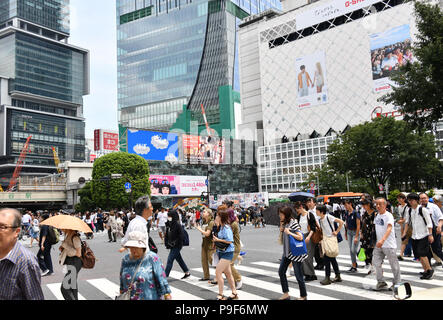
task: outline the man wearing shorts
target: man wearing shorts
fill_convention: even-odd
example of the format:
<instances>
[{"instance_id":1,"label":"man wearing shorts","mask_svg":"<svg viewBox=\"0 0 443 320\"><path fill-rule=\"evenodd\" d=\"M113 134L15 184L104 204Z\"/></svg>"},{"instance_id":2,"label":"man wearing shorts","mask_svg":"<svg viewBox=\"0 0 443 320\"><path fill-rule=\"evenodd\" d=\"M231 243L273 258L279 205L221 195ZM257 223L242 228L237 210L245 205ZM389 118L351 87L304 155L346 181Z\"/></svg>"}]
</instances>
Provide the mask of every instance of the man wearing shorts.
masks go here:
<instances>
[{"instance_id":1,"label":"man wearing shorts","mask_svg":"<svg viewBox=\"0 0 443 320\"><path fill-rule=\"evenodd\" d=\"M157 227L159 231L159 235L162 240L163 244L164 242L164 238L166 234L166 222L168 219L168 215L164 208L161 208L161 210L158 214L157 219Z\"/></svg>"},{"instance_id":2,"label":"man wearing shorts","mask_svg":"<svg viewBox=\"0 0 443 320\"><path fill-rule=\"evenodd\" d=\"M412 238L412 244L414 255L420 259L424 272L420 278L423 280L431 280L434 272L430 265L430 259L432 256L430 245L434 241L432 233L433 226L430 214L426 208L419 206L419 195L415 193L410 193L407 197L410 207L407 211L405 217L405 228L402 235L402 240L405 239L409 226L411 225L413 229Z\"/></svg>"}]
</instances>

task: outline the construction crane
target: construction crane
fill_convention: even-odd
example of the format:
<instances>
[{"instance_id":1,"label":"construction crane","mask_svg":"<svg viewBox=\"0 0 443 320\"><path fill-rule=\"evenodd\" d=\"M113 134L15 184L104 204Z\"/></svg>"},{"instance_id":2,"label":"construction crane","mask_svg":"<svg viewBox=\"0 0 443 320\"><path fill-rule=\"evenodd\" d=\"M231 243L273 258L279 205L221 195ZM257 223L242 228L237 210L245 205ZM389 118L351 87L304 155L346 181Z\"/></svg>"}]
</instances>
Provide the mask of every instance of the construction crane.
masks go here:
<instances>
[{"instance_id":1,"label":"construction crane","mask_svg":"<svg viewBox=\"0 0 443 320\"><path fill-rule=\"evenodd\" d=\"M63 173L63 169L59 168L60 161L56 151L54 146L53 148L52 146L53 155L55 164L57 168L57 172L60 174L61 173Z\"/></svg>"},{"instance_id":2,"label":"construction crane","mask_svg":"<svg viewBox=\"0 0 443 320\"><path fill-rule=\"evenodd\" d=\"M204 107L202 103L201 105L202 113L205 124L207 131L208 135L211 136L215 134L215 130L211 128L210 127L207 120Z\"/></svg>"},{"instance_id":3,"label":"construction crane","mask_svg":"<svg viewBox=\"0 0 443 320\"><path fill-rule=\"evenodd\" d=\"M1 185L0 186L0 192L4 192L4 191Z\"/></svg>"},{"instance_id":4,"label":"construction crane","mask_svg":"<svg viewBox=\"0 0 443 320\"><path fill-rule=\"evenodd\" d=\"M15 169L9 185L6 192L12 192L13 188L16 186L18 177L19 177L22 168L28 152L31 152L29 148L30 141L32 137L33 136L29 136L27 139L25 144L22 150L19 158L16 164L16 168Z\"/></svg>"}]
</instances>

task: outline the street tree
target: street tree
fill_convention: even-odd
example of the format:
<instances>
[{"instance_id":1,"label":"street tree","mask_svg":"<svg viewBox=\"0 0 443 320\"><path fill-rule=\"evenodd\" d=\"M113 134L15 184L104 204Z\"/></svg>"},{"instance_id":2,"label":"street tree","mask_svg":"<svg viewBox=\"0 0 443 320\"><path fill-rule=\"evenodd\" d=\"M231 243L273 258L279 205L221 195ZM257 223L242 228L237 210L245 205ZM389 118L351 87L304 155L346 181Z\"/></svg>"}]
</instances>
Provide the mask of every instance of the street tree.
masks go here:
<instances>
[{"instance_id":1,"label":"street tree","mask_svg":"<svg viewBox=\"0 0 443 320\"><path fill-rule=\"evenodd\" d=\"M365 179L357 178L353 177L350 173L347 178L346 175L335 170L329 166L327 161L322 167L310 173L306 181L302 185L302 190L308 190L309 192L311 182L315 182L316 188L320 188L320 193L324 195L328 194L332 194L342 192L346 192L348 189L348 183L349 185L349 192L362 192L373 193L373 191Z\"/></svg>"},{"instance_id":2,"label":"street tree","mask_svg":"<svg viewBox=\"0 0 443 320\"><path fill-rule=\"evenodd\" d=\"M348 130L330 145L328 152L328 164L333 170L342 174L349 172L355 178L365 179L370 186L372 190L379 190L379 184L385 185L388 180L391 189L404 187L419 190L424 189L437 183L442 173L442 165L436 157L436 146L433 134L414 131L410 125L404 121L383 117L353 127Z\"/></svg>"},{"instance_id":3,"label":"street tree","mask_svg":"<svg viewBox=\"0 0 443 320\"><path fill-rule=\"evenodd\" d=\"M149 171L149 166L147 161L138 155L121 152L116 152L101 157L95 160L93 168L92 179L92 197L97 207L105 208L108 210L112 208L129 208L131 194L126 192L125 185L128 181L132 186L132 196L133 204L138 197L150 194ZM111 179L112 175L121 175L121 178Z\"/></svg>"},{"instance_id":4,"label":"street tree","mask_svg":"<svg viewBox=\"0 0 443 320\"><path fill-rule=\"evenodd\" d=\"M94 202L92 198L92 192L91 190L92 186L92 182L90 181L85 184L83 188L78 191L78 195L80 198L80 202L76 205L75 210L78 212L82 212L94 210L96 207Z\"/></svg>"},{"instance_id":5,"label":"street tree","mask_svg":"<svg viewBox=\"0 0 443 320\"><path fill-rule=\"evenodd\" d=\"M416 61L400 67L399 72L391 77L397 84L392 91L380 98L380 101L397 106L404 115L404 120L410 123L417 129L423 130L423 128L432 129L433 125L439 120L443 118L443 31L443 12L437 4L433 5L427 4L420 1L415 1L415 11L417 30L418 28L417 41L414 43L412 51Z\"/></svg>"}]
</instances>

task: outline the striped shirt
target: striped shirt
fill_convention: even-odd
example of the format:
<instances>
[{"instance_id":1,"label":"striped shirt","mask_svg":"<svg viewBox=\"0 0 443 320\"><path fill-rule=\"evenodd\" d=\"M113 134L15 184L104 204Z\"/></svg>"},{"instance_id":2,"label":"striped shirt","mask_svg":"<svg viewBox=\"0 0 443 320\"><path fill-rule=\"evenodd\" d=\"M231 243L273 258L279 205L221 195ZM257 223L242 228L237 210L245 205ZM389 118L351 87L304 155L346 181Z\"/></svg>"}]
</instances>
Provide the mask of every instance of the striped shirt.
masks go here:
<instances>
[{"instance_id":1,"label":"striped shirt","mask_svg":"<svg viewBox=\"0 0 443 320\"><path fill-rule=\"evenodd\" d=\"M41 286L41 272L36 257L33 253L26 249L18 242L17 242L13 248L5 258L0 261L0 300L44 300L44 297Z\"/></svg>"},{"instance_id":2,"label":"striped shirt","mask_svg":"<svg viewBox=\"0 0 443 320\"><path fill-rule=\"evenodd\" d=\"M283 239L284 253L285 257L292 261L297 262L302 262L308 258L308 255L306 254L299 256L293 256L290 249L289 239L290 235L283 234ZM301 232L301 228L299 224L295 219L291 219L291 220L288 225L285 226L285 228L289 228L290 232L294 234L298 232L302 233Z\"/></svg>"}]
</instances>

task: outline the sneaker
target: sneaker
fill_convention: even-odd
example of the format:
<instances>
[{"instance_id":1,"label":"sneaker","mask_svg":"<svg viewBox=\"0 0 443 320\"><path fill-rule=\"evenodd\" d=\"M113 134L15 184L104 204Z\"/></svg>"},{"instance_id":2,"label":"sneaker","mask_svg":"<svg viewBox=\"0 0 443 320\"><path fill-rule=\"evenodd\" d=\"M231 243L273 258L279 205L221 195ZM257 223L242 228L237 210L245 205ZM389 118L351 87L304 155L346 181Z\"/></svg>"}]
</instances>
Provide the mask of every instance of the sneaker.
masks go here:
<instances>
[{"instance_id":1,"label":"sneaker","mask_svg":"<svg viewBox=\"0 0 443 320\"><path fill-rule=\"evenodd\" d=\"M428 280L432 279L434 272L434 271L435 270L431 269L427 271L419 278L423 280Z\"/></svg>"},{"instance_id":2,"label":"sneaker","mask_svg":"<svg viewBox=\"0 0 443 320\"><path fill-rule=\"evenodd\" d=\"M400 261L404 261L403 257L402 256L398 256L398 260Z\"/></svg>"},{"instance_id":3,"label":"sneaker","mask_svg":"<svg viewBox=\"0 0 443 320\"><path fill-rule=\"evenodd\" d=\"M335 283L338 282L342 282L342 280L340 274L336 275L336 277L331 281Z\"/></svg>"},{"instance_id":4,"label":"sneaker","mask_svg":"<svg viewBox=\"0 0 443 320\"><path fill-rule=\"evenodd\" d=\"M378 291L388 286L388 284L386 282L382 281L383 282L378 282L376 286L375 290Z\"/></svg>"},{"instance_id":5,"label":"sneaker","mask_svg":"<svg viewBox=\"0 0 443 320\"><path fill-rule=\"evenodd\" d=\"M440 262L435 262L435 263L431 265L434 267L442 266L442 263Z\"/></svg>"},{"instance_id":6,"label":"sneaker","mask_svg":"<svg viewBox=\"0 0 443 320\"><path fill-rule=\"evenodd\" d=\"M241 280L237 282L236 283L236 290L241 290L243 284Z\"/></svg>"},{"instance_id":7,"label":"sneaker","mask_svg":"<svg viewBox=\"0 0 443 320\"><path fill-rule=\"evenodd\" d=\"M189 273L185 273L185 275L181 278L182 280L187 278L191 276L191 274Z\"/></svg>"},{"instance_id":8,"label":"sneaker","mask_svg":"<svg viewBox=\"0 0 443 320\"><path fill-rule=\"evenodd\" d=\"M51 272L48 270L46 270L42 272L41 275L42 277L47 275Z\"/></svg>"},{"instance_id":9,"label":"sneaker","mask_svg":"<svg viewBox=\"0 0 443 320\"><path fill-rule=\"evenodd\" d=\"M357 268L353 267L352 267L347 271L351 273L356 273L357 272Z\"/></svg>"},{"instance_id":10,"label":"sneaker","mask_svg":"<svg viewBox=\"0 0 443 320\"><path fill-rule=\"evenodd\" d=\"M332 282L329 277L325 277L325 279L320 282L322 285L328 285L332 284Z\"/></svg>"}]
</instances>

